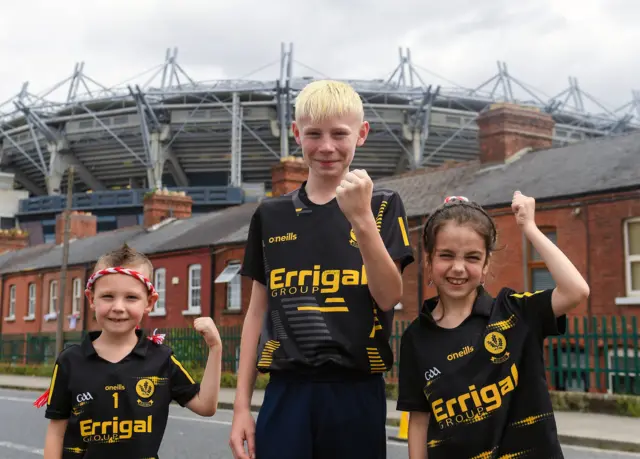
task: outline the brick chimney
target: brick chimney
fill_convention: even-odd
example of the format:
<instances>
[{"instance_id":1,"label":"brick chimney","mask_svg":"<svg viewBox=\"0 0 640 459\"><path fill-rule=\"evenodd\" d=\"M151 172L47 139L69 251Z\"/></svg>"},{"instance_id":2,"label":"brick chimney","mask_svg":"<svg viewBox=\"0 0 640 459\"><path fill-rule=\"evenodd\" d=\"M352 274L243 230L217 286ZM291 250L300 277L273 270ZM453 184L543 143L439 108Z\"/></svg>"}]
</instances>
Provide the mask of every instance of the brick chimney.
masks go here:
<instances>
[{"instance_id":1,"label":"brick chimney","mask_svg":"<svg viewBox=\"0 0 640 459\"><path fill-rule=\"evenodd\" d=\"M159 223L167 218L186 219L192 217L192 198L184 192L169 191L165 189L147 193L144 198L143 204L144 222L144 227L148 228Z\"/></svg>"},{"instance_id":2,"label":"brick chimney","mask_svg":"<svg viewBox=\"0 0 640 459\"><path fill-rule=\"evenodd\" d=\"M97 217L87 212L71 211L70 215L69 230L69 240L77 239L81 239L94 236L97 234ZM64 236L64 219L65 213L63 212L56 216L56 244L62 244Z\"/></svg>"},{"instance_id":3,"label":"brick chimney","mask_svg":"<svg viewBox=\"0 0 640 459\"><path fill-rule=\"evenodd\" d=\"M9 230L0 230L0 253L12 250L17 250L25 248L29 245L28 233L19 229L11 229Z\"/></svg>"},{"instance_id":4,"label":"brick chimney","mask_svg":"<svg viewBox=\"0 0 640 459\"><path fill-rule=\"evenodd\" d=\"M280 196L288 193L300 187L305 180L307 180L308 174L308 167L304 162L302 158L290 156L289 157L281 158L280 163L276 164L272 169L272 196Z\"/></svg>"},{"instance_id":5,"label":"brick chimney","mask_svg":"<svg viewBox=\"0 0 640 459\"><path fill-rule=\"evenodd\" d=\"M552 147L552 138L555 122L551 115L542 112L538 109L511 104L493 104L489 110L479 115L476 121L479 127L480 163L501 163L523 149L529 147L535 149L547 149Z\"/></svg>"}]
</instances>

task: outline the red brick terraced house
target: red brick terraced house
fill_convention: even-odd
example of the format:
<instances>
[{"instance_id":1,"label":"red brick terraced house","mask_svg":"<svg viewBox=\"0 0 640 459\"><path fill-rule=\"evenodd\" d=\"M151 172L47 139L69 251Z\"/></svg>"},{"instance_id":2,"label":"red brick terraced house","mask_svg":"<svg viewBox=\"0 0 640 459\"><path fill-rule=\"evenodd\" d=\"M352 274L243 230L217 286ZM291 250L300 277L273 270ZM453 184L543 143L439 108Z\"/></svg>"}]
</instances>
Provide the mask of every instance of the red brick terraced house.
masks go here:
<instances>
[{"instance_id":1,"label":"red brick terraced house","mask_svg":"<svg viewBox=\"0 0 640 459\"><path fill-rule=\"evenodd\" d=\"M522 237L509 206L515 189L537 199L536 221L543 231L566 253L586 278L591 288L591 297L574 311L573 316L593 320L611 316L640 317L640 133L593 140L552 148L554 122L548 114L514 105L498 105L478 116L480 154L477 161L444 164L378 180L375 184L398 191L406 207L417 261L404 271L404 297L395 309L398 323L414 320L423 300L434 294L425 275L419 237L425 217L449 195L462 195L482 204L495 219L499 234L498 251L493 255L486 287L494 295L503 285L530 292L554 285L542 261ZM150 255L156 269L153 281L160 294L160 302L144 323L145 329L188 327L195 316L208 314L221 326L241 325L250 297L251 282L237 274L243 257L249 222L257 204L247 204L204 215L191 216L190 197L158 194L146 199L144 224L107 233L95 234L95 216L73 213L67 291L64 303L64 330L90 330L97 327L81 292L98 256L125 243ZM15 248L0 255L0 302L2 306L1 335L55 331L55 306L58 299L62 247L60 230L55 244L24 248L24 235L0 235L0 249ZM283 161L273 169L273 195L283 194L297 187L306 177L306 168L299 160ZM615 348L595 355L581 341L573 341L574 357L602 366L615 356ZM577 388L594 390L595 376L591 375Z\"/></svg>"}]
</instances>

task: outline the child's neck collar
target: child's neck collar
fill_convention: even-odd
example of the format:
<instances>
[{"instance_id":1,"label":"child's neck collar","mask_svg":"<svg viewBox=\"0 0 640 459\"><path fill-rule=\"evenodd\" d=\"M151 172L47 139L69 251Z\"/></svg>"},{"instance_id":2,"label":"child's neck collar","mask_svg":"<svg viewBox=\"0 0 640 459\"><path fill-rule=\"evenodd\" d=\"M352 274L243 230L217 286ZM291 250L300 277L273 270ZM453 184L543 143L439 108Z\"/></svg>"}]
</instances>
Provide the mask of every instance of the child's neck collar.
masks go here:
<instances>
[{"instance_id":1,"label":"child's neck collar","mask_svg":"<svg viewBox=\"0 0 640 459\"><path fill-rule=\"evenodd\" d=\"M336 189L340 184L347 171L346 170L344 175L338 178L327 179L314 176L310 174L304 185L306 195L310 201L320 205L325 204L336 198Z\"/></svg>"}]
</instances>

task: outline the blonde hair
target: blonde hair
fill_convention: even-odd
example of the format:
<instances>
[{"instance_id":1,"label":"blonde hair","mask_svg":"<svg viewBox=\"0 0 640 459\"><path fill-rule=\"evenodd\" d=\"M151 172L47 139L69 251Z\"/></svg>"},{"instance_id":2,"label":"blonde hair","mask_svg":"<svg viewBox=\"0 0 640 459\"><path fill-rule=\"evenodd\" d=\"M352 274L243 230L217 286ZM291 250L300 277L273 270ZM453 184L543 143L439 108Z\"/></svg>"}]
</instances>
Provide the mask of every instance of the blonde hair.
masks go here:
<instances>
[{"instance_id":1,"label":"blonde hair","mask_svg":"<svg viewBox=\"0 0 640 459\"><path fill-rule=\"evenodd\" d=\"M364 118L364 110L362 101L358 93L347 83L331 80L319 80L308 84L297 96L295 104L295 120L298 122L304 118L314 121L319 121L334 117L352 114L358 115L362 121Z\"/></svg>"}]
</instances>

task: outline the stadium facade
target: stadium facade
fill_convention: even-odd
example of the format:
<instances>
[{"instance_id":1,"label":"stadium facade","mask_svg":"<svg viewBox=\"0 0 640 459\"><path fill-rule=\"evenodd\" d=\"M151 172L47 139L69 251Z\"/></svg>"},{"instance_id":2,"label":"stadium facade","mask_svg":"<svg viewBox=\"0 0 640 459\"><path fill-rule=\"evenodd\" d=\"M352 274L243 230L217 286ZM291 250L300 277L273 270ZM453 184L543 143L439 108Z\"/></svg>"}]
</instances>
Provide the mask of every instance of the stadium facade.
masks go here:
<instances>
[{"instance_id":1,"label":"stadium facade","mask_svg":"<svg viewBox=\"0 0 640 459\"><path fill-rule=\"evenodd\" d=\"M143 194L152 188L166 188L184 191L194 199L194 214L261 198L270 189L271 167L283 157L301 155L290 130L296 94L314 78L294 75L293 44L282 45L279 78L265 81L241 80L194 81L177 61L177 49L167 51L165 61L134 83L107 88L84 73L84 63L77 64L71 76L40 95L31 94L27 82L19 93L0 106L0 172L13 174L15 191L23 191L15 205L17 222L33 234L31 243L54 240L55 216L64 208L67 169L74 166L73 208L97 214L99 230L108 230L141 222ZM429 84L420 76L429 71L412 64L410 50L400 50L400 62L389 78L376 80L348 80L362 96L372 129L368 142L357 153L353 166L366 168L374 178L453 160L462 162L478 156L476 116L494 104L502 102L516 103L551 113L555 119L554 144L559 145L640 129L640 91L633 92L631 102L612 111L580 88L576 79L570 77L568 89L551 98L542 97L522 81L510 75L505 64L498 62L498 73L475 88L446 87Z\"/></svg>"}]
</instances>

